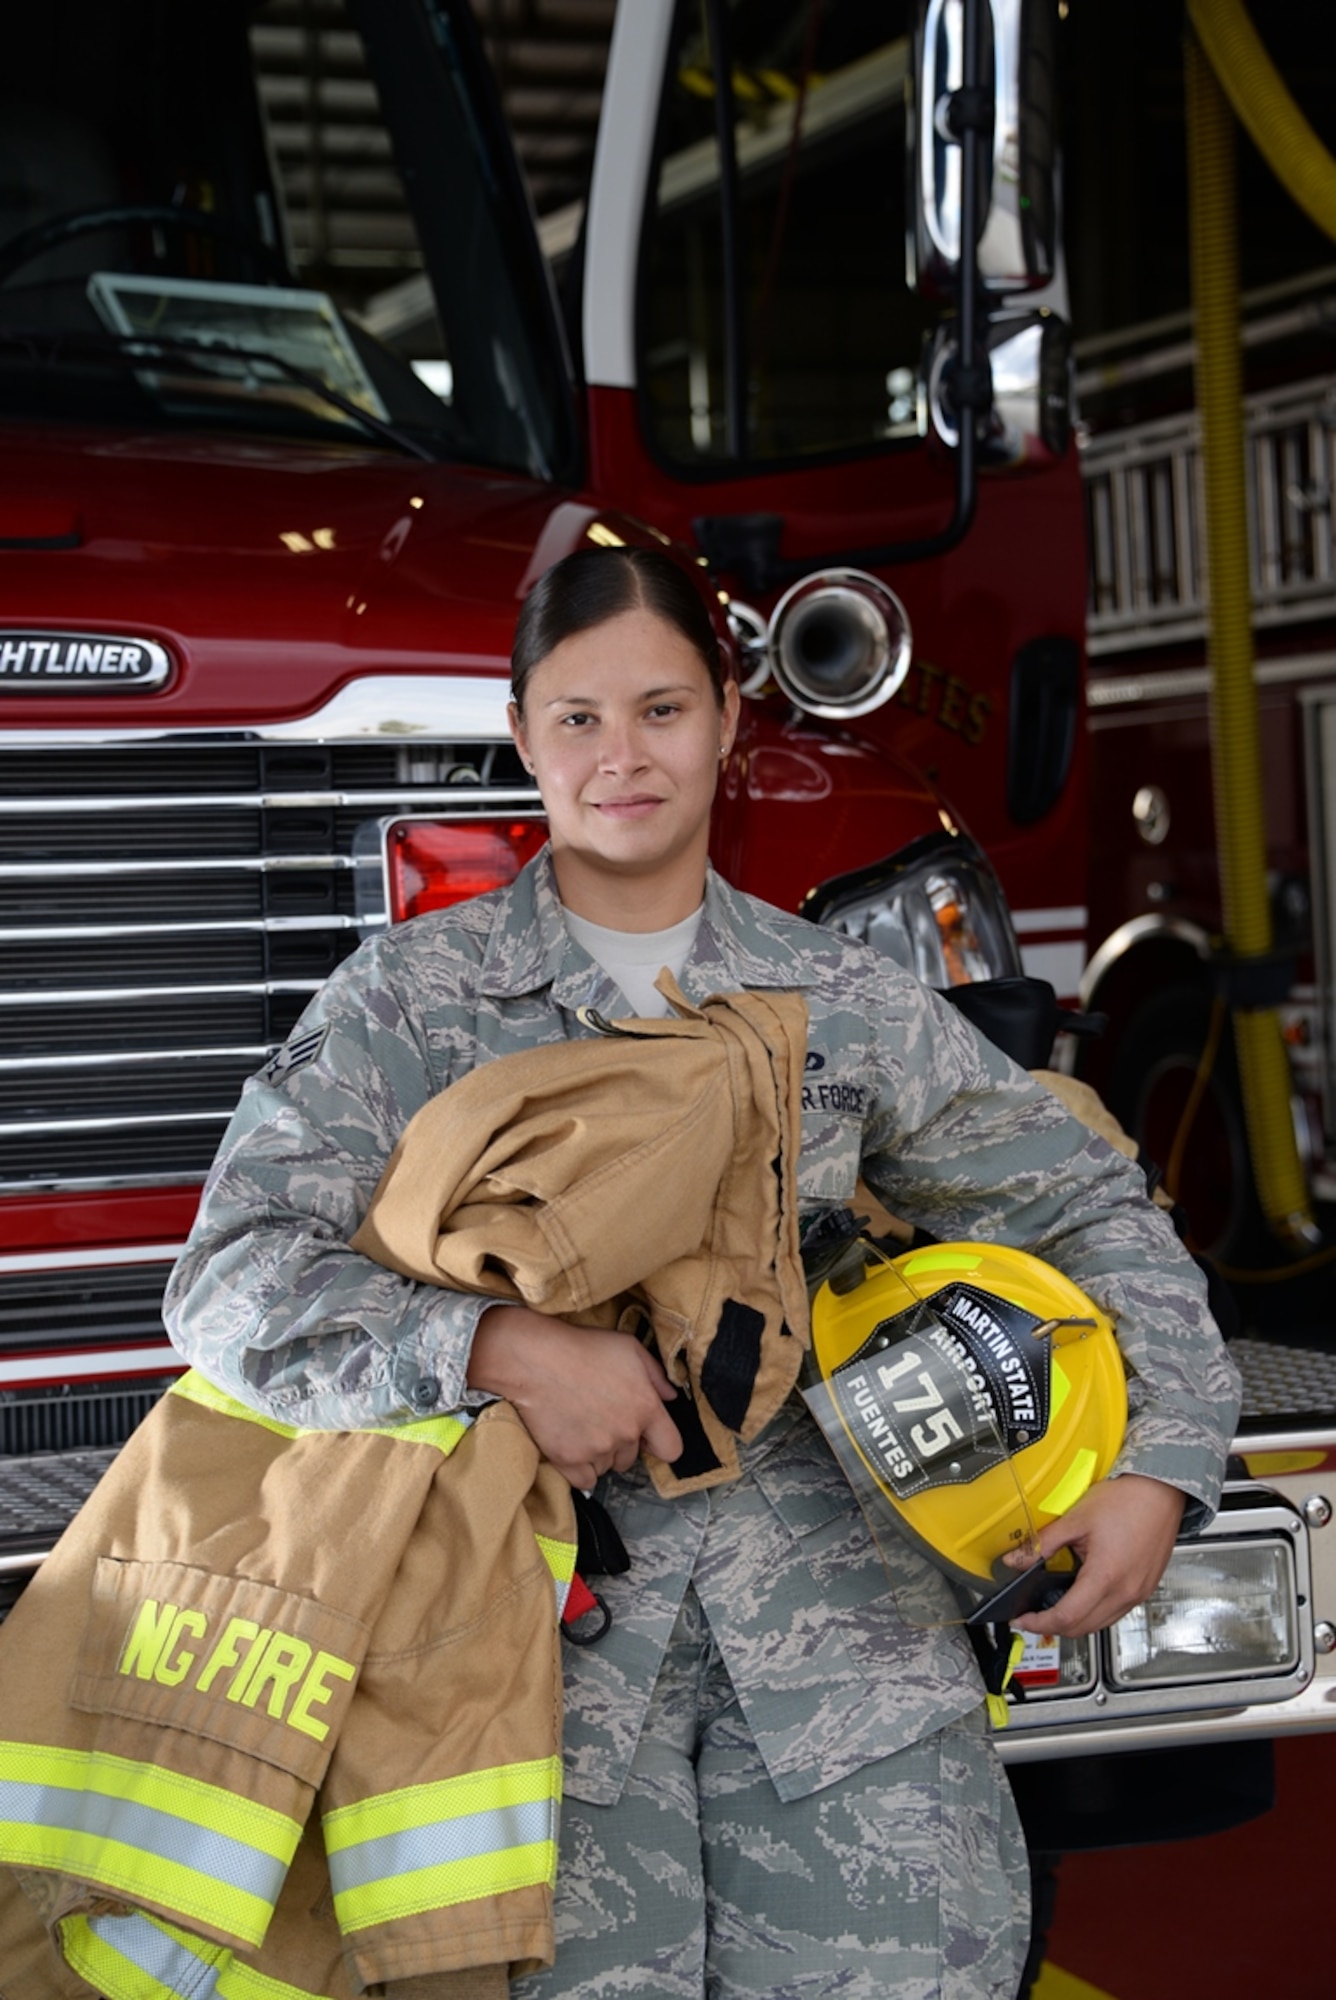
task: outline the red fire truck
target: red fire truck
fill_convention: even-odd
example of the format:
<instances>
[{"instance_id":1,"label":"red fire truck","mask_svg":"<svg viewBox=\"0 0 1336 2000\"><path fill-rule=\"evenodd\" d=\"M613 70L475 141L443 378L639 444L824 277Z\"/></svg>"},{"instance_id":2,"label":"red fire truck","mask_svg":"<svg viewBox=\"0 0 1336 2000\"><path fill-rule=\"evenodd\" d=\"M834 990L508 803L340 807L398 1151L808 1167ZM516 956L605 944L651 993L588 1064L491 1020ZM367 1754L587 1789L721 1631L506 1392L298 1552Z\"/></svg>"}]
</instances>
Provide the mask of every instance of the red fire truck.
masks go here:
<instances>
[{"instance_id":1,"label":"red fire truck","mask_svg":"<svg viewBox=\"0 0 1336 2000\"><path fill-rule=\"evenodd\" d=\"M224 0L170 9L139 0L53 0L8 22L0 220L0 888L5 899L0 1122L0 1563L18 1583L177 1365L160 1332L159 1295L232 1102L332 967L369 930L508 878L541 838L537 800L505 733L506 663L517 604L548 563L581 544L657 537L682 550L724 618L748 700L721 794L715 856L741 886L865 937L941 987L1027 970L1074 994L1086 934L1085 551L1054 220L1048 13L1015 0L930 0L920 15L854 0L627 1L616 11L588 209L567 243L561 296L552 289L470 8L461 0ZM1106 1640L1048 1650L1007 1740L1017 1761L1326 1723L1316 1517L1301 1468L1256 1460L1209 1538L1185 1547L1156 1610ZM903 273L907 195L917 284Z\"/></svg>"},{"instance_id":2,"label":"red fire truck","mask_svg":"<svg viewBox=\"0 0 1336 2000\"><path fill-rule=\"evenodd\" d=\"M813 38L807 6L699 12L641 0L618 19L572 311L577 376L470 10L455 0L159 8L59 0L14 22L9 71L23 86L2 138L13 165L0 181L0 881L6 901L0 1166L0 1440L15 1567L159 1391L173 1360L158 1323L159 1291L240 1082L286 1034L312 990L368 929L508 877L542 838L536 797L504 730L505 668L516 605L547 564L581 543L657 537L679 545L730 619L749 702L721 800L715 853L741 885L871 937L942 985L1021 969L1016 946L1068 953L1083 921L1078 710L1082 603L1077 465L1063 435L1064 375L1055 318L1012 311L986 334L1003 352L994 441L1016 464L976 489L919 404L950 408L951 335L943 326L927 382L918 355L933 314L903 278L906 41L877 10L834 5ZM1015 587L1026 542L1043 538L1052 558L1025 593ZM946 241L923 250L944 299L959 251ZM1010 248L1046 277L1052 234ZM928 135L927 176L961 147Z\"/></svg>"}]
</instances>

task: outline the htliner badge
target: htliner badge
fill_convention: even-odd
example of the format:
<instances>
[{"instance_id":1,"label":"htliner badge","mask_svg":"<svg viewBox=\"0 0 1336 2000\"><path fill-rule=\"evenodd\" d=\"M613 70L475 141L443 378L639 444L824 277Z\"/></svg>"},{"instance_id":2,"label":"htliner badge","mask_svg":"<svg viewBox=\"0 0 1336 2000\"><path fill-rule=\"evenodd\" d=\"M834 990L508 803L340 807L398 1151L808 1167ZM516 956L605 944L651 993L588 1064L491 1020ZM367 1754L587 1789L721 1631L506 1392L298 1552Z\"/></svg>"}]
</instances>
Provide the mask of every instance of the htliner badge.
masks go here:
<instances>
[{"instance_id":1,"label":"htliner badge","mask_svg":"<svg viewBox=\"0 0 1336 2000\"><path fill-rule=\"evenodd\" d=\"M169 654L160 643L142 637L99 633L0 629L0 691L39 689L43 692L95 688L102 693L152 690L166 682L172 668Z\"/></svg>"}]
</instances>

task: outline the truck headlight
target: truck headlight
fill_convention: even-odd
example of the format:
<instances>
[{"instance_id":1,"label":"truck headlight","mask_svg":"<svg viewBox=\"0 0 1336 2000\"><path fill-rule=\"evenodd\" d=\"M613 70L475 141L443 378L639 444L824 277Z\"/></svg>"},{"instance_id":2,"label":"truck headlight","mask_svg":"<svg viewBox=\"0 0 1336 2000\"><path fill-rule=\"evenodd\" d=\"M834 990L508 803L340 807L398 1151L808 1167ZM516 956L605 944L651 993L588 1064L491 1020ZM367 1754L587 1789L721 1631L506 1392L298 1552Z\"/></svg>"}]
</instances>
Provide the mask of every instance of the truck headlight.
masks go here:
<instances>
[{"instance_id":1,"label":"truck headlight","mask_svg":"<svg viewBox=\"0 0 1336 2000\"><path fill-rule=\"evenodd\" d=\"M1018 975L1023 968L1001 885L978 849L964 835L928 835L883 862L820 886L804 900L801 914L884 952L926 984L939 988Z\"/></svg>"},{"instance_id":2,"label":"truck headlight","mask_svg":"<svg viewBox=\"0 0 1336 2000\"><path fill-rule=\"evenodd\" d=\"M1050 1731L1088 1725L1094 1750L1129 1744L1122 1727L1172 1729L1178 1717L1233 1719L1259 1705L1284 1705L1311 1685L1315 1671L1312 1578L1308 1539L1301 1516L1263 1488L1227 1484L1219 1514L1201 1535L1176 1545L1155 1593L1112 1626L1090 1638L1029 1635L1015 1676L1027 1698L1011 1707L1009 1729L1000 1740L1007 1755L1007 1737L1021 1740L1012 1754L1034 1754ZM1138 1736L1135 1747L1151 1747L1152 1738Z\"/></svg>"},{"instance_id":3,"label":"truck headlight","mask_svg":"<svg viewBox=\"0 0 1336 2000\"><path fill-rule=\"evenodd\" d=\"M1110 1628L1108 1635L1110 1681L1125 1686L1163 1685L1290 1670L1298 1664L1297 1600L1292 1547L1285 1540L1238 1540L1177 1548L1153 1596Z\"/></svg>"}]
</instances>

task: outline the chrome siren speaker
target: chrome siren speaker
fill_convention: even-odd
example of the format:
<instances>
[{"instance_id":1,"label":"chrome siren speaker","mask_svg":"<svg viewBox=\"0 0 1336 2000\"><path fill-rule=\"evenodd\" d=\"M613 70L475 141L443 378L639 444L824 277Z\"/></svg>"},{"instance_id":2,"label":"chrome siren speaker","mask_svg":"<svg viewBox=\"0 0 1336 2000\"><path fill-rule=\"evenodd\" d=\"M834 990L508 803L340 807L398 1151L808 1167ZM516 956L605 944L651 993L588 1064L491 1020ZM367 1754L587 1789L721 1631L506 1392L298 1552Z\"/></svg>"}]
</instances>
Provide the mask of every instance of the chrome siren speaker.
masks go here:
<instances>
[{"instance_id":1,"label":"chrome siren speaker","mask_svg":"<svg viewBox=\"0 0 1336 2000\"><path fill-rule=\"evenodd\" d=\"M832 720L861 716L888 701L902 684L911 662L912 638L908 615L895 593L875 576L855 569L833 568L805 577L780 599L770 620L770 654L773 676L786 695L805 712Z\"/></svg>"}]
</instances>

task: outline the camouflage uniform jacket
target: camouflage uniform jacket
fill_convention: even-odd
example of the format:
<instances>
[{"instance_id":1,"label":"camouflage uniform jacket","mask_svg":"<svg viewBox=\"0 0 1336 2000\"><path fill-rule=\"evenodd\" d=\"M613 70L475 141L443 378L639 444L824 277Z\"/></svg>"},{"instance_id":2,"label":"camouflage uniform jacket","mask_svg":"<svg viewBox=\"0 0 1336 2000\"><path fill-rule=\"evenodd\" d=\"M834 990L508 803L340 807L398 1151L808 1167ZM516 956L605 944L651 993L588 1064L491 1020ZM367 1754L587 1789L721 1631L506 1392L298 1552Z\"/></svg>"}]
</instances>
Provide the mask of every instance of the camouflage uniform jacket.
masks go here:
<instances>
[{"instance_id":1,"label":"camouflage uniform jacket","mask_svg":"<svg viewBox=\"0 0 1336 2000\"><path fill-rule=\"evenodd\" d=\"M333 975L280 1053L245 1087L166 1298L169 1332L188 1360L223 1388L280 1422L338 1430L484 1403L465 1383L472 1333L489 1300L403 1279L348 1247L398 1138L415 1111L457 1077L501 1055L583 1035L577 1008L626 1015L619 991L568 935L546 851L508 889L414 921L367 944ZM1111 1311L1132 1373L1127 1441L1117 1470L1151 1474L1184 1490L1197 1521L1214 1506L1237 1407L1237 1377L1206 1309L1203 1280L1146 1194L1141 1170L1093 1135L933 994L883 956L741 894L710 874L702 923L680 982L690 1000L741 988L800 990L810 1013L797 1191L805 1212L848 1202L859 1172L890 1209L943 1239L994 1238L1048 1257ZM596 1648L566 1651L566 1790L594 1804L619 1797L662 1654L689 1582L696 1589L778 1793L791 1799L821 1788L966 1713L981 1694L971 1651L957 1628L905 1622L898 1605L932 1587L910 1555L890 1578L839 1469L802 1405L790 1404L742 1454L744 1477L724 1488L661 1500L641 1467L600 1486L634 1560L629 1575L603 1580L614 1627Z\"/></svg>"}]
</instances>

